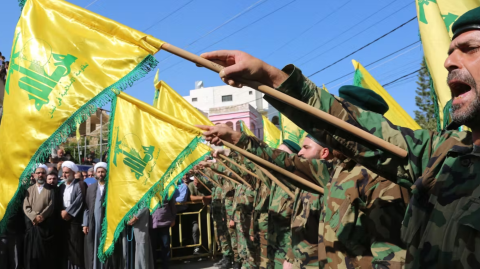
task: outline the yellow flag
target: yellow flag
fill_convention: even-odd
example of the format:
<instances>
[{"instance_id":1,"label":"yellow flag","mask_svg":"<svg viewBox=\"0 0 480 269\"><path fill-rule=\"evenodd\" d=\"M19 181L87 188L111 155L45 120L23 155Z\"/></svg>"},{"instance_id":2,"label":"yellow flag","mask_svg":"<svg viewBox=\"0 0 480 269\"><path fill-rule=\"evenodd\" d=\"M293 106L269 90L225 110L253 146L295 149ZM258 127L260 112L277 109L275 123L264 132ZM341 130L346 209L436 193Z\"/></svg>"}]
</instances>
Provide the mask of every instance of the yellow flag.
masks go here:
<instances>
[{"instance_id":1,"label":"yellow flag","mask_svg":"<svg viewBox=\"0 0 480 269\"><path fill-rule=\"evenodd\" d=\"M301 149L302 145L304 138L309 134L304 131L304 130L300 128L283 114L279 113L280 115L280 123L282 131L282 139L285 140L289 140L299 145Z\"/></svg>"},{"instance_id":2,"label":"yellow flag","mask_svg":"<svg viewBox=\"0 0 480 269\"><path fill-rule=\"evenodd\" d=\"M255 134L248 128L243 120L240 120L241 131L246 133L247 135L251 136L255 136Z\"/></svg>"},{"instance_id":3,"label":"yellow flag","mask_svg":"<svg viewBox=\"0 0 480 269\"><path fill-rule=\"evenodd\" d=\"M179 94L173 89L164 81L158 81L158 70L157 74L154 80L155 89L156 93L156 99L154 99L154 107L167 114L173 117L178 118L186 119L190 119L193 121L185 121L193 125L195 124L208 125L214 125L207 117L189 103Z\"/></svg>"},{"instance_id":4,"label":"yellow flag","mask_svg":"<svg viewBox=\"0 0 480 269\"><path fill-rule=\"evenodd\" d=\"M188 171L209 153L209 147L203 144L202 131L190 124L184 122L180 119L166 114L145 103L121 92L112 104L111 126L110 126L108 171L105 203L105 219L102 226L102 236L99 250L99 257L104 260L113 253L114 244L125 227L126 223L141 209L149 206L153 211L155 206L151 200L159 202L164 196L170 199L177 181Z\"/></svg>"},{"instance_id":5,"label":"yellow flag","mask_svg":"<svg viewBox=\"0 0 480 269\"><path fill-rule=\"evenodd\" d=\"M5 90L4 113L0 130L0 220L17 209L22 202L20 194L28 187L30 175L36 163L45 161L52 147L65 141L69 134L75 130L77 124L85 120L99 108L110 101L115 94L112 90L122 91L155 67L157 62L151 54L157 53L164 42L64 1L52 0L28 0L25 4L15 30L14 38ZM0 227L0 234L6 223L2 220Z\"/></svg>"},{"instance_id":6,"label":"yellow flag","mask_svg":"<svg viewBox=\"0 0 480 269\"><path fill-rule=\"evenodd\" d=\"M281 131L271 122L266 117L262 115L264 130L264 141L269 147L273 148L277 148L281 145L282 141Z\"/></svg>"},{"instance_id":7,"label":"yellow flag","mask_svg":"<svg viewBox=\"0 0 480 269\"><path fill-rule=\"evenodd\" d=\"M372 90L383 98L388 105L389 109L384 116L394 124L400 126L408 128L415 130L422 129L418 124L392 97L371 75L358 61L352 60L355 70L354 85Z\"/></svg>"},{"instance_id":8,"label":"yellow flag","mask_svg":"<svg viewBox=\"0 0 480 269\"><path fill-rule=\"evenodd\" d=\"M440 128L443 121L443 115L444 107L451 98L451 92L446 82L448 73L444 67L444 63L448 55L448 50L453 34L451 29L453 24L461 15L470 10L480 6L480 0L416 0L417 10L417 15L422 43L427 66L433 81L437 102L436 107L439 117L437 121Z\"/></svg>"},{"instance_id":9,"label":"yellow flag","mask_svg":"<svg viewBox=\"0 0 480 269\"><path fill-rule=\"evenodd\" d=\"M327 93L328 91L328 90L325 86L325 84L323 84L323 91L324 89Z\"/></svg>"}]
</instances>

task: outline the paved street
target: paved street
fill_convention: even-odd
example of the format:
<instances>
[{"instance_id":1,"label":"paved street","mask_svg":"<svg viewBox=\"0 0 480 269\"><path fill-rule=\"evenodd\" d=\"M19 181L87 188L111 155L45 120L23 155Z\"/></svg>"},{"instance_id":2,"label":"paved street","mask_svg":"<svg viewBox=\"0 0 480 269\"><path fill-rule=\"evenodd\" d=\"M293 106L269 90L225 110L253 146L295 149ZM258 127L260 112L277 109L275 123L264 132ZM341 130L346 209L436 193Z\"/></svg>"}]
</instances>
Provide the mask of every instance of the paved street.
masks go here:
<instances>
[{"instance_id":1,"label":"paved street","mask_svg":"<svg viewBox=\"0 0 480 269\"><path fill-rule=\"evenodd\" d=\"M191 260L190 262L186 263L182 261L173 261L170 266L171 269L215 269L218 267L213 267L213 263L215 263L215 261L208 260L204 261L199 261L201 262L194 260L196 261Z\"/></svg>"}]
</instances>

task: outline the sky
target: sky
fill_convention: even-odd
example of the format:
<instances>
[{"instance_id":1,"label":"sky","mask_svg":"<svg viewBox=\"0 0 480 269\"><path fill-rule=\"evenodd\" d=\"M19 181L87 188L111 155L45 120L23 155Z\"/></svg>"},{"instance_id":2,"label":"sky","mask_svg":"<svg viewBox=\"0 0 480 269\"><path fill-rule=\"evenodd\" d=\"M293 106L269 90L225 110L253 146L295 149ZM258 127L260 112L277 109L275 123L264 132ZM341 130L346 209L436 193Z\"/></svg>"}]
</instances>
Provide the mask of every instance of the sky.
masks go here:
<instances>
[{"instance_id":1,"label":"sky","mask_svg":"<svg viewBox=\"0 0 480 269\"><path fill-rule=\"evenodd\" d=\"M334 63L410 20L416 16L415 0L389 0L385 1L371 0L356 1L350 0L327 1L309 0L150 0L70 0L70 2L196 54L215 50L228 49L244 51L279 68L291 63L297 66L308 76ZM415 19L376 42L356 53L310 77L313 82L320 86L324 84L331 93L338 94L338 88L343 85L353 84L353 74L337 80L336 79L354 71L351 60L355 59L365 66L407 46L407 48L365 68L383 85L419 69L423 56L423 49L420 42L412 44L420 40L417 20ZM194 89L195 81L203 81L205 87L224 85L217 74L161 50L155 57L159 62L160 78L183 96L189 95L189 90ZM20 9L16 0L2 0L1 7L3 17L0 33L0 52L9 59L16 24L20 15ZM414 118L415 103L416 74L384 87L400 105ZM153 80L155 73L152 71L125 92L143 101L151 104L154 96Z\"/></svg>"}]
</instances>

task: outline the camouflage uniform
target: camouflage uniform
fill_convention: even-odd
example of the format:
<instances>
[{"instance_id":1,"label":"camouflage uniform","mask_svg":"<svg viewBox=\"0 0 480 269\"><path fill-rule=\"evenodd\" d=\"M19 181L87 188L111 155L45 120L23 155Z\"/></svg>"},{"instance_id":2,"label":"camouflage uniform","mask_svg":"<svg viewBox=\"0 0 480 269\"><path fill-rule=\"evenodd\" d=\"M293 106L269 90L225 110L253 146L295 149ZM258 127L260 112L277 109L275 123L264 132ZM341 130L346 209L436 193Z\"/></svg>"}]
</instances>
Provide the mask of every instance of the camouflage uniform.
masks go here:
<instances>
[{"instance_id":1,"label":"camouflage uniform","mask_svg":"<svg viewBox=\"0 0 480 269\"><path fill-rule=\"evenodd\" d=\"M292 246L295 259L293 264L295 268L319 268L318 247L318 242L317 240L321 207L321 203L320 203L322 195L317 193L311 192L297 188L295 194L294 210L291 224L292 236Z\"/></svg>"},{"instance_id":2,"label":"camouflage uniform","mask_svg":"<svg viewBox=\"0 0 480 269\"><path fill-rule=\"evenodd\" d=\"M271 182L269 178L249 160L242 155L235 152L232 154L233 160L258 176L260 180L256 180L252 177L250 182L257 191L255 196L253 205L254 207L254 212L252 215L251 234L253 234L255 239L254 243L255 247L255 262L259 267L260 269L273 268L273 260L268 259L268 249L272 247L268 243L268 223L269 216L268 212ZM240 170L238 171L241 172L240 176L247 177L248 173Z\"/></svg>"},{"instance_id":3,"label":"camouflage uniform","mask_svg":"<svg viewBox=\"0 0 480 269\"><path fill-rule=\"evenodd\" d=\"M248 268L256 268L254 256L255 254L252 240L250 238L251 222L253 207L253 201L255 194L255 192L251 190L246 186L241 184L237 184L235 191L235 195L233 205L234 213L234 217L233 219L236 225L237 239L239 249L239 253L240 257L243 261L243 267Z\"/></svg>"},{"instance_id":4,"label":"camouflage uniform","mask_svg":"<svg viewBox=\"0 0 480 269\"><path fill-rule=\"evenodd\" d=\"M292 216L293 206L294 200L281 188L277 184L273 183L270 192L269 211L268 238L271 248L271 252L269 252L269 259L274 261L274 269L282 269L284 261L291 263L295 262L292 249L292 244L290 224ZM284 185L290 186L279 174L273 174L277 179L281 180Z\"/></svg>"},{"instance_id":5,"label":"camouflage uniform","mask_svg":"<svg viewBox=\"0 0 480 269\"><path fill-rule=\"evenodd\" d=\"M235 222L239 256L245 268L257 268L255 261L255 256L254 245L250 237L254 233L250 233L253 231L252 222L253 204L256 193L256 191L249 188L249 187L242 184L237 184L235 187L235 192L232 205L233 217L233 221ZM223 173L230 178L236 178L232 173L221 167L223 165L227 166L236 173L249 181L253 182L249 175L243 175L241 171L235 166L225 163L224 164L216 163L212 168Z\"/></svg>"},{"instance_id":6,"label":"camouflage uniform","mask_svg":"<svg viewBox=\"0 0 480 269\"><path fill-rule=\"evenodd\" d=\"M212 190L213 195L212 198L212 214L214 222L215 231L221 248L221 252L224 257L230 257L231 259L233 253L231 243L230 236L227 225L226 218L226 214L225 207L223 201L223 188L216 186L214 186ZM222 186L223 182L219 176L205 169L204 173L216 182Z\"/></svg>"},{"instance_id":7,"label":"camouflage uniform","mask_svg":"<svg viewBox=\"0 0 480 269\"><path fill-rule=\"evenodd\" d=\"M323 91L302 76L300 70L288 66L286 70L291 76L279 89L332 115L357 126L388 142L407 150L408 154L407 158L401 158L375 148L371 148L368 144L359 144L354 136L333 128L327 125L320 127L312 117L296 119L295 123L314 135L325 140L359 163L399 185L411 188L412 197L402 224L402 240L407 243L406 268L480 268L480 221L479 217L480 209L480 151L473 143L472 134L468 132L451 131L433 132L425 130L412 130L394 125L381 115L360 109ZM293 111L284 111L293 116ZM298 116L308 117L304 113ZM320 128L326 130L321 133Z\"/></svg>"},{"instance_id":8,"label":"camouflage uniform","mask_svg":"<svg viewBox=\"0 0 480 269\"><path fill-rule=\"evenodd\" d=\"M291 189L295 190L295 199L292 199L282 190L284 194L283 199L290 199L291 205L289 220L286 224L288 230L290 245L291 243L289 262L293 263L295 268L319 268L318 255L318 232L321 207L320 203L321 195L311 190L303 190L304 186L286 177L280 175L276 177ZM328 181L330 165L319 160L308 161L304 159L300 159L296 154L289 155L283 151L269 148L264 142L256 138L243 135L237 146L242 147L254 153L267 160L270 160L277 165L293 172L322 186L324 182L319 179L324 176ZM271 222L276 226L286 226L284 225L277 225L281 220ZM276 210L275 203L272 203L271 211ZM273 191L270 198L275 200L275 194ZM276 266L281 264L276 259ZM312 166L312 162L314 162L316 171ZM293 159L296 161L294 165ZM323 170L324 166L327 169Z\"/></svg>"}]
</instances>

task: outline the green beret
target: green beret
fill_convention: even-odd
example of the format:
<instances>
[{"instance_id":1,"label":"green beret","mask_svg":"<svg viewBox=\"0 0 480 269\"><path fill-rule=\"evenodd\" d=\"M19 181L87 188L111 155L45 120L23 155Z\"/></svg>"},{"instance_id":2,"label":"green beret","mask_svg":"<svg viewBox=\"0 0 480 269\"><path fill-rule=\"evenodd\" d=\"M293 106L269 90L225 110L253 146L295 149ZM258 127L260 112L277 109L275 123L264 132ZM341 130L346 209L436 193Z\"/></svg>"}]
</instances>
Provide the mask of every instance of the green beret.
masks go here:
<instances>
[{"instance_id":1,"label":"green beret","mask_svg":"<svg viewBox=\"0 0 480 269\"><path fill-rule=\"evenodd\" d=\"M372 111L383 115L389 110L389 106L382 97L373 91L372 90L356 86L348 85L342 86L339 90L339 96L348 102L364 110Z\"/></svg>"},{"instance_id":2,"label":"green beret","mask_svg":"<svg viewBox=\"0 0 480 269\"><path fill-rule=\"evenodd\" d=\"M323 147L324 148L330 149L328 150L331 152L332 152L332 148L327 144L318 140L309 134L305 137L307 137L313 141L317 144Z\"/></svg>"},{"instance_id":3,"label":"green beret","mask_svg":"<svg viewBox=\"0 0 480 269\"><path fill-rule=\"evenodd\" d=\"M459 18L456 20L452 27L453 36L452 40L459 36L461 34L468 31L473 30L480 30L480 7L471 10L465 13Z\"/></svg>"},{"instance_id":4,"label":"green beret","mask_svg":"<svg viewBox=\"0 0 480 269\"><path fill-rule=\"evenodd\" d=\"M283 141L282 145L283 144L287 147L293 152L291 153L297 154L298 154L298 153L301 149L299 145L294 142L290 140L283 140Z\"/></svg>"}]
</instances>

